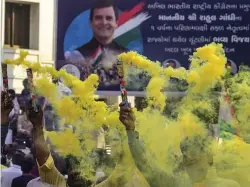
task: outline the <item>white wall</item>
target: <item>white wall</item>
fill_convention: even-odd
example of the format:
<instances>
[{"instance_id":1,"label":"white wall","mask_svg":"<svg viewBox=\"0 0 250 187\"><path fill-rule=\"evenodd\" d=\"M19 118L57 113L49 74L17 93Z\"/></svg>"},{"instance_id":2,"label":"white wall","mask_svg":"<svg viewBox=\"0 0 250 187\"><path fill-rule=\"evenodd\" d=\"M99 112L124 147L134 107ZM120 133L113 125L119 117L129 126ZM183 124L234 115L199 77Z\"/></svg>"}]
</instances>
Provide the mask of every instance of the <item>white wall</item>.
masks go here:
<instances>
[{"instance_id":1,"label":"white wall","mask_svg":"<svg viewBox=\"0 0 250 187\"><path fill-rule=\"evenodd\" d=\"M55 21L56 9L55 4L56 6L56 0L2 0L8 2L14 2L27 3L31 4L31 16L30 21L31 19L30 30L30 46L33 50L28 50L30 54L27 59L33 61L38 61L43 64L50 65L54 65L55 55L54 44L55 44L54 40L55 30ZM22 80L27 77L25 69L18 67L14 67L8 66L9 87L15 89L16 93L20 93L23 88L22 84ZM3 50L3 59L8 58L17 58L20 51L19 49L7 48L5 47ZM1 25L2 28L4 25Z\"/></svg>"},{"instance_id":2,"label":"white wall","mask_svg":"<svg viewBox=\"0 0 250 187\"><path fill-rule=\"evenodd\" d=\"M40 60L44 62L48 62L48 63L53 60L54 60L54 46L55 24L55 11L56 9L55 4L56 0L41 0L40 7L40 41L39 45L40 53Z\"/></svg>"},{"instance_id":3,"label":"white wall","mask_svg":"<svg viewBox=\"0 0 250 187\"><path fill-rule=\"evenodd\" d=\"M4 38L4 26L3 28L4 22L4 0L0 0L0 27L1 25L0 30L0 59L2 62L3 56L3 48L4 40L3 42ZM2 76L0 76L0 84L2 90ZM0 72L2 72L2 68L0 65Z\"/></svg>"}]
</instances>

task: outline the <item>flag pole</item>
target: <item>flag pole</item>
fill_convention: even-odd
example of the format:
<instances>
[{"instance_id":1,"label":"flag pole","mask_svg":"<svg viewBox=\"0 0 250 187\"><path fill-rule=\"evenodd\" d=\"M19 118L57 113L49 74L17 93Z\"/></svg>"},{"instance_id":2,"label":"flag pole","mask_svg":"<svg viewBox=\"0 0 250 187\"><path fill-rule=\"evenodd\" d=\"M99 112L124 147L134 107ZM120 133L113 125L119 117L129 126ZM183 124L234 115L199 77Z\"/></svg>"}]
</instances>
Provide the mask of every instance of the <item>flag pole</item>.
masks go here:
<instances>
[{"instance_id":1,"label":"flag pole","mask_svg":"<svg viewBox=\"0 0 250 187\"><path fill-rule=\"evenodd\" d=\"M127 96L126 83L124 79L124 68L122 62L118 60L117 62L117 66L118 74L120 82L120 90L122 101L125 105L125 106L129 106L128 100Z\"/></svg>"},{"instance_id":2,"label":"flag pole","mask_svg":"<svg viewBox=\"0 0 250 187\"><path fill-rule=\"evenodd\" d=\"M38 106L37 108L36 98L35 89L33 83L33 75L32 70L33 69L30 68L26 69L28 79L30 92L31 94L32 105L34 112L38 112Z\"/></svg>"}]
</instances>

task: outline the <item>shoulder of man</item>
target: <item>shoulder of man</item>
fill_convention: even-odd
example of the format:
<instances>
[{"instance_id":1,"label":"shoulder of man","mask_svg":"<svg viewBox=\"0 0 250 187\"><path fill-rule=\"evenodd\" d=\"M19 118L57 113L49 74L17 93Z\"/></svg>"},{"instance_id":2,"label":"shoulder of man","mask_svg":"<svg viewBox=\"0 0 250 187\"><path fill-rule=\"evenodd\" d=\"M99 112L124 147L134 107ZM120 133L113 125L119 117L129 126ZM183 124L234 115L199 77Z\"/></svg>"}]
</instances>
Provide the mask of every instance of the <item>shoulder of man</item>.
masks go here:
<instances>
[{"instance_id":1,"label":"shoulder of man","mask_svg":"<svg viewBox=\"0 0 250 187\"><path fill-rule=\"evenodd\" d=\"M113 41L111 45L111 49L112 48L120 52L125 52L129 51L129 50L115 41Z\"/></svg>"},{"instance_id":2,"label":"shoulder of man","mask_svg":"<svg viewBox=\"0 0 250 187\"><path fill-rule=\"evenodd\" d=\"M84 56L89 56L93 54L95 52L99 45L98 44L96 41L96 40L93 39L87 43L76 49L78 51ZM129 51L129 50L118 43L117 43L114 39L110 45L109 45L111 49L112 49L122 52Z\"/></svg>"},{"instance_id":3,"label":"shoulder of man","mask_svg":"<svg viewBox=\"0 0 250 187\"><path fill-rule=\"evenodd\" d=\"M239 183L233 180L229 179L219 178L221 179L220 182L222 187L224 186L227 187L240 187Z\"/></svg>"},{"instance_id":4,"label":"shoulder of man","mask_svg":"<svg viewBox=\"0 0 250 187\"><path fill-rule=\"evenodd\" d=\"M22 178L22 176L21 176L14 178L12 181L12 185L16 186L17 185L21 182Z\"/></svg>"},{"instance_id":5,"label":"shoulder of man","mask_svg":"<svg viewBox=\"0 0 250 187\"><path fill-rule=\"evenodd\" d=\"M49 184L41 181L40 177L36 177L38 178L33 179L28 182L27 187L38 187L36 186L41 187L51 187L53 186Z\"/></svg>"},{"instance_id":6,"label":"shoulder of man","mask_svg":"<svg viewBox=\"0 0 250 187\"><path fill-rule=\"evenodd\" d=\"M12 168L10 167L5 167L5 168L1 170L1 174L4 174L12 171Z\"/></svg>"},{"instance_id":7,"label":"shoulder of man","mask_svg":"<svg viewBox=\"0 0 250 187\"><path fill-rule=\"evenodd\" d=\"M91 56L95 51L98 47L98 44L94 41L96 40L91 39L93 40L91 40L87 43L76 49L76 51L80 52L84 57Z\"/></svg>"}]
</instances>

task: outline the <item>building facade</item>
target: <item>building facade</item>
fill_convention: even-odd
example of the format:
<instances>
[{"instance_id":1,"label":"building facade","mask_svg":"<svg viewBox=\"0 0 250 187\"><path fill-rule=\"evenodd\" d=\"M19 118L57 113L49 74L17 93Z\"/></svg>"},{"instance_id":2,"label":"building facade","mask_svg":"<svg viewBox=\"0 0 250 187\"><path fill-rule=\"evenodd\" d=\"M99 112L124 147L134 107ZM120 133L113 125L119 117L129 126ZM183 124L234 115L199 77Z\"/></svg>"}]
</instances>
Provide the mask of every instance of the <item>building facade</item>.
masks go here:
<instances>
[{"instance_id":1,"label":"building facade","mask_svg":"<svg viewBox=\"0 0 250 187\"><path fill-rule=\"evenodd\" d=\"M55 42L56 26L55 22L56 18L56 0L0 0L1 2L1 60L8 58L17 58L19 54L20 50L27 50L29 53L27 59L31 61L37 61L41 62L45 65L53 66L55 58ZM22 82L25 77L26 79L26 71L21 67L14 67L9 65L8 69L9 87L15 89L16 93L20 93L23 88Z\"/></svg>"},{"instance_id":2,"label":"building facade","mask_svg":"<svg viewBox=\"0 0 250 187\"><path fill-rule=\"evenodd\" d=\"M29 53L27 59L34 62L38 61L43 64L41 65L54 66L56 50L56 40L57 0L0 0L1 4L0 7L1 13L0 17L1 23L0 36L0 58L2 62L6 58L17 58L21 50L27 50ZM25 69L21 67L13 66L8 65L9 88L15 89L16 93L20 93L23 88L22 81L27 77ZM118 92L112 95L106 96L106 94L102 94L98 97L109 104L118 104L121 99ZM134 101L133 97L129 98L133 105Z\"/></svg>"}]
</instances>

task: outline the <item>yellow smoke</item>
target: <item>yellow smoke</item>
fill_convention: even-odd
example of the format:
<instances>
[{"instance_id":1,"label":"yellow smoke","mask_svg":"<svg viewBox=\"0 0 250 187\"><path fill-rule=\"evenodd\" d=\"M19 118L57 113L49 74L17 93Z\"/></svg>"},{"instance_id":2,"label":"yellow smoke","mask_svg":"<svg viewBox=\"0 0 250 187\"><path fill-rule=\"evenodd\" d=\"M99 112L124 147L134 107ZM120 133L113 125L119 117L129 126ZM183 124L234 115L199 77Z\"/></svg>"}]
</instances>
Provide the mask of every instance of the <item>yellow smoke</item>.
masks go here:
<instances>
[{"instance_id":1,"label":"yellow smoke","mask_svg":"<svg viewBox=\"0 0 250 187\"><path fill-rule=\"evenodd\" d=\"M181 154L179 146L180 142L187 136L199 135L203 136L207 133L208 121L212 123L217 119L218 112L214 104L219 101L219 96L214 96L211 90L218 82L224 82L223 77L226 72L225 65L227 60L221 44L213 43L197 49L195 53L190 57L191 69L187 70L183 68L173 69L171 66L165 69L161 67L159 62L153 62L145 57L134 52L122 53L117 58L127 66L134 66L143 70L150 74L152 77L146 89L148 105L142 112L135 110L136 120L136 127L145 143L147 148L152 152L156 162L166 171L175 171L181 162ZM35 81L36 90L38 94L46 97L53 106L62 120L64 124L70 124L75 128L75 132L68 129L57 133L53 132L48 134L52 142L60 151L62 155L66 155L70 153L89 161L90 163L84 162L81 165L89 175L94 172L87 155L95 148L95 141L92 136L93 132L104 124L109 125L111 129L115 127L120 124L118 111L112 111L102 102L96 102L94 99L94 93L98 84L98 79L97 75L90 75L88 79L82 82L75 77L69 74L64 70L57 70L52 67L43 66L39 63L31 63L26 60L27 53L22 51L19 58L15 60L6 59L4 62L8 64L19 65L30 68L36 73L43 76ZM220 149L214 148L214 154L215 164L218 169L219 175L239 181L243 181L242 186L250 184L247 167L250 162L249 158L250 150L249 145L242 140L235 137L231 140L226 140L220 147ZM176 104L175 110L178 114L176 118L170 118L162 114L166 105L166 97L163 91L171 78L176 78L187 81L189 85L186 95ZM237 109L236 113L239 124L240 135L248 136L249 128L249 98L249 82L239 83L235 81L232 85L232 90L238 90L232 93L232 98L242 94L241 100L237 103ZM51 77L62 78L66 86L70 87L72 91L72 97L66 96L58 98L58 89L45 77L49 75ZM85 140L80 142L79 137ZM117 129L122 132L125 129Z\"/></svg>"},{"instance_id":2,"label":"yellow smoke","mask_svg":"<svg viewBox=\"0 0 250 187\"><path fill-rule=\"evenodd\" d=\"M214 103L220 102L220 97L210 92L210 88L212 88L218 83L223 83L222 79L226 72L225 65L227 60L221 44L213 43L197 49L195 53L190 57L191 67L189 71L182 68L176 69L169 67L164 70L155 63L142 56L134 52L124 53L117 58L124 63L132 64L142 69L151 73L152 77L151 81L147 88L147 96L152 99L148 103L150 108L146 108L143 112L136 111L137 123L137 128L147 147L154 153L154 157L161 167L168 171L172 171L177 168L182 159L176 160L176 158L181 157L179 146L184 137L198 134L203 136L207 133L207 129L210 124L206 124L203 122L216 122L218 119L218 110ZM250 184L249 178L248 174L244 173L249 167L249 161L248 156L250 153L250 147L242 140L235 139L231 140L226 140L221 146L224 148L217 151L217 143L214 142L215 165L218 166L219 175L228 178L232 178L239 182L241 181L242 186L246 186ZM160 105L160 110L165 104L165 95L161 92L170 77L184 79L190 84L187 92L187 96L183 98L176 108L178 115L177 119L173 120L163 116L159 110L152 110L151 104ZM249 112L250 94L249 89L250 84L245 83L237 84L237 94L242 94L241 100L236 107L237 109L237 118L240 123L238 128L241 134L249 137L249 132L250 128L249 123ZM220 166L227 163L232 165L232 162L238 164L230 169L222 169ZM173 153L177 156L173 160ZM236 178L235 171L239 172ZM243 164L248 167L242 168ZM205 121L201 119L201 114ZM239 146L232 148L236 144Z\"/></svg>"}]
</instances>

